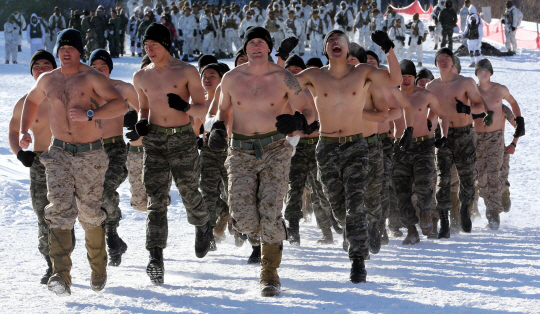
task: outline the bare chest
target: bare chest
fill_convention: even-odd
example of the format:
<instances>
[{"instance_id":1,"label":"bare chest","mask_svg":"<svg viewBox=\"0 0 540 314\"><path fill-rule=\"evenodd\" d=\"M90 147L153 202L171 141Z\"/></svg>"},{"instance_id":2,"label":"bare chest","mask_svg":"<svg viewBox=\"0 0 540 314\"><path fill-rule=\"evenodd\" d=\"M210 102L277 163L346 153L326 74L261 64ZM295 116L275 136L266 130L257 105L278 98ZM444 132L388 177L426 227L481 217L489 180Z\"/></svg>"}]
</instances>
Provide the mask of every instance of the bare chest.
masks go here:
<instances>
[{"instance_id":1,"label":"bare chest","mask_svg":"<svg viewBox=\"0 0 540 314\"><path fill-rule=\"evenodd\" d=\"M82 76L78 75L67 79L59 79L51 80L47 85L46 94L49 101L53 108L57 106L61 106L66 109L70 108L75 105L79 105L89 109L90 99L96 95L90 82Z\"/></svg>"},{"instance_id":2,"label":"bare chest","mask_svg":"<svg viewBox=\"0 0 540 314\"><path fill-rule=\"evenodd\" d=\"M237 110L271 110L269 111L279 110L286 104L287 100L286 93L280 86L276 86L276 81L272 82L266 79L251 80L245 79L236 81L238 82L235 86L229 93L230 93L233 104Z\"/></svg>"},{"instance_id":3,"label":"bare chest","mask_svg":"<svg viewBox=\"0 0 540 314\"><path fill-rule=\"evenodd\" d=\"M480 90L480 93L486 104L491 110L498 109L502 108L502 100L503 96L501 92L496 89L491 89L489 90Z\"/></svg>"},{"instance_id":4,"label":"bare chest","mask_svg":"<svg viewBox=\"0 0 540 314\"><path fill-rule=\"evenodd\" d=\"M177 71L174 74L168 71L164 73L149 73L144 76L141 81L140 86L151 103L157 100L167 99L167 93L173 93L181 96L184 100L189 101L185 97L190 96L187 87L187 79Z\"/></svg>"}]
</instances>

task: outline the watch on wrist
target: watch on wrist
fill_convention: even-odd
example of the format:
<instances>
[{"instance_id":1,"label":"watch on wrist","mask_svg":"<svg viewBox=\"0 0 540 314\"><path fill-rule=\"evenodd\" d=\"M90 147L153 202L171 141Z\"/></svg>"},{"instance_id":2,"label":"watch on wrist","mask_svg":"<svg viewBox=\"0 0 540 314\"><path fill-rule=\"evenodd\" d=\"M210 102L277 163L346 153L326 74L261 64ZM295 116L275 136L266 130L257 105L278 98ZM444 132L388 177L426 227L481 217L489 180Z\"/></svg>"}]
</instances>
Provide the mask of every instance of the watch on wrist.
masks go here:
<instances>
[{"instance_id":1,"label":"watch on wrist","mask_svg":"<svg viewBox=\"0 0 540 314\"><path fill-rule=\"evenodd\" d=\"M92 120L94 116L94 111L92 110L88 110L86 114L87 114L88 120L88 121L92 121Z\"/></svg>"}]
</instances>

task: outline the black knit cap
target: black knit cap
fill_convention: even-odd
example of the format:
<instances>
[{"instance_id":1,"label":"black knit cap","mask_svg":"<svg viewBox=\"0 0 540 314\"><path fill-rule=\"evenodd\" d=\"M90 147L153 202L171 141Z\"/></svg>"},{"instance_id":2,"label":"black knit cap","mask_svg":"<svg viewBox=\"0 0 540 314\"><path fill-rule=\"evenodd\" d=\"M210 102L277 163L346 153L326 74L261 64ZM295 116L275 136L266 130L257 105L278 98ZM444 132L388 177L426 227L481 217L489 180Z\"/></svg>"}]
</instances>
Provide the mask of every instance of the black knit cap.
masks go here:
<instances>
[{"instance_id":1,"label":"black knit cap","mask_svg":"<svg viewBox=\"0 0 540 314\"><path fill-rule=\"evenodd\" d=\"M222 67L224 74L228 72L229 70L230 72L230 68L227 64L219 62L218 62L218 65Z\"/></svg>"},{"instance_id":2,"label":"black knit cap","mask_svg":"<svg viewBox=\"0 0 540 314\"><path fill-rule=\"evenodd\" d=\"M302 58L295 54L289 56L285 62L285 69L290 66L297 66L301 68L302 70L306 69L306 66Z\"/></svg>"},{"instance_id":3,"label":"black knit cap","mask_svg":"<svg viewBox=\"0 0 540 314\"><path fill-rule=\"evenodd\" d=\"M234 65L236 68L238 60L242 55L246 55L246 54L243 48L242 48L238 50L235 57Z\"/></svg>"},{"instance_id":4,"label":"black knit cap","mask_svg":"<svg viewBox=\"0 0 540 314\"><path fill-rule=\"evenodd\" d=\"M323 45L323 53L328 59L328 53L327 55L326 49L327 43L329 39L332 35L337 33L342 35L345 38L348 45L348 49L350 50L350 42L348 37L343 31L336 29L329 31L324 38Z\"/></svg>"},{"instance_id":5,"label":"black knit cap","mask_svg":"<svg viewBox=\"0 0 540 314\"><path fill-rule=\"evenodd\" d=\"M429 69L425 68L423 68L417 73L415 81L415 85L417 85L417 82L421 79L427 78L433 81L434 77L432 73Z\"/></svg>"},{"instance_id":6,"label":"black knit cap","mask_svg":"<svg viewBox=\"0 0 540 314\"><path fill-rule=\"evenodd\" d=\"M211 63L206 65L205 65L202 70L200 75L203 76L204 72L208 69L212 69L216 71L220 77L221 79L225 73L223 67L221 66L217 63Z\"/></svg>"},{"instance_id":7,"label":"black knit cap","mask_svg":"<svg viewBox=\"0 0 540 314\"><path fill-rule=\"evenodd\" d=\"M172 43L171 41L171 37L169 29L165 26L161 24L155 23L151 23L149 27L147 28L145 33L143 37L143 45L146 40L153 40L159 43L169 51Z\"/></svg>"},{"instance_id":8,"label":"black knit cap","mask_svg":"<svg viewBox=\"0 0 540 314\"><path fill-rule=\"evenodd\" d=\"M54 70L55 69L57 68L57 64L53 55L49 52L45 50L41 49L35 52L31 58L30 65L30 72L33 76L32 70L33 66L36 61L44 59L48 61L52 64Z\"/></svg>"},{"instance_id":9,"label":"black knit cap","mask_svg":"<svg viewBox=\"0 0 540 314\"><path fill-rule=\"evenodd\" d=\"M452 50L448 48L445 47L438 50L435 55L434 62L435 66L437 66L436 61L437 57L441 54L446 54L453 58L451 59L453 60L454 55Z\"/></svg>"},{"instance_id":10,"label":"black knit cap","mask_svg":"<svg viewBox=\"0 0 540 314\"><path fill-rule=\"evenodd\" d=\"M273 45L270 33L265 28L261 27L251 27L246 31L244 36L243 43L243 51L248 51L246 49L247 43L253 39L258 38L262 39L266 42L269 47L270 51L273 49Z\"/></svg>"},{"instance_id":11,"label":"black knit cap","mask_svg":"<svg viewBox=\"0 0 540 314\"><path fill-rule=\"evenodd\" d=\"M107 65L109 69L109 73L111 73L113 69L113 62L109 53L104 49L95 49L91 54L88 61L88 65L91 66L95 60L103 60Z\"/></svg>"},{"instance_id":12,"label":"black knit cap","mask_svg":"<svg viewBox=\"0 0 540 314\"><path fill-rule=\"evenodd\" d=\"M409 60L405 59L403 59L400 63L400 67L402 75L411 75L414 77L418 76L417 75L416 68L413 62Z\"/></svg>"},{"instance_id":13,"label":"black knit cap","mask_svg":"<svg viewBox=\"0 0 540 314\"><path fill-rule=\"evenodd\" d=\"M319 68L323 67L324 66L322 60L319 58L314 57L309 59L308 59L306 63L306 67L315 66Z\"/></svg>"},{"instance_id":14,"label":"black knit cap","mask_svg":"<svg viewBox=\"0 0 540 314\"><path fill-rule=\"evenodd\" d=\"M218 63L218 62L217 58L213 55L202 55L198 61L198 65L199 69L201 69L205 67L206 65L214 63Z\"/></svg>"},{"instance_id":15,"label":"black knit cap","mask_svg":"<svg viewBox=\"0 0 540 314\"><path fill-rule=\"evenodd\" d=\"M482 59L476 63L475 69L475 73L476 77L477 75L478 70L483 69L490 71L490 72L493 76L494 71L491 63L488 59Z\"/></svg>"},{"instance_id":16,"label":"black knit cap","mask_svg":"<svg viewBox=\"0 0 540 314\"><path fill-rule=\"evenodd\" d=\"M374 52L370 50L368 50L367 52L366 50L366 55L369 55L376 59L378 67L380 62L378 55Z\"/></svg>"},{"instance_id":17,"label":"black knit cap","mask_svg":"<svg viewBox=\"0 0 540 314\"><path fill-rule=\"evenodd\" d=\"M57 55L59 48L65 45L71 46L75 48L80 52L81 56L85 55L84 54L84 48L81 35L79 31L72 28L68 28L58 33L56 44L54 50Z\"/></svg>"},{"instance_id":18,"label":"black knit cap","mask_svg":"<svg viewBox=\"0 0 540 314\"><path fill-rule=\"evenodd\" d=\"M361 63L366 63L367 61L367 55L365 49L363 48L358 44L354 42L351 42L349 46L350 55L356 58Z\"/></svg>"}]
</instances>

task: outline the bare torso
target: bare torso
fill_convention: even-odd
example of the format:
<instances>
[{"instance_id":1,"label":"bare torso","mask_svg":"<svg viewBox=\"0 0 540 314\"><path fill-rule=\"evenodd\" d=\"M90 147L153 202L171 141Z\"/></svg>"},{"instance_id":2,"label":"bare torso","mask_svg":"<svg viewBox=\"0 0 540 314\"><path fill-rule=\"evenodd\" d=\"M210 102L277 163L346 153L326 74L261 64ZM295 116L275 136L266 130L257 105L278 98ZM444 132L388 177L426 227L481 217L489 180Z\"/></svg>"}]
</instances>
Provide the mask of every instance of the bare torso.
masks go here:
<instances>
[{"instance_id":1,"label":"bare torso","mask_svg":"<svg viewBox=\"0 0 540 314\"><path fill-rule=\"evenodd\" d=\"M50 108L46 99L40 104L36 115L30 126L30 130L33 134L33 150L40 152L45 151L51 143L52 132L50 126ZM27 95L25 95L15 105L13 112L13 118L15 120L11 122L15 124L13 131L17 134L14 144L19 145L19 135L20 118L22 114L23 105Z\"/></svg>"},{"instance_id":2,"label":"bare torso","mask_svg":"<svg viewBox=\"0 0 540 314\"><path fill-rule=\"evenodd\" d=\"M467 84L475 84L473 79L464 77L456 74L450 81L442 82L440 77L430 82L426 87L426 89L434 93L436 96L443 110L446 112L449 123L449 127L463 127L472 124L472 116L467 114L456 112L456 98L460 100L465 104L469 104L469 97L467 94Z\"/></svg>"},{"instance_id":3,"label":"bare torso","mask_svg":"<svg viewBox=\"0 0 540 314\"><path fill-rule=\"evenodd\" d=\"M413 137L421 137L429 134L429 130L427 126L427 120L429 108L429 99L428 97L431 93L420 87L415 87L411 94L404 93L405 96L409 101L413 107L414 110ZM404 119L402 116L400 119Z\"/></svg>"},{"instance_id":4,"label":"bare torso","mask_svg":"<svg viewBox=\"0 0 540 314\"><path fill-rule=\"evenodd\" d=\"M486 126L483 122L482 124L482 119L474 119L474 126L477 132L483 133L484 132L491 132L499 130L504 130L505 122L505 116L502 110L502 102L504 95L506 91L506 87L500 84L491 82L491 86L488 88L482 88L482 86L479 86L479 91L483 98L489 110L494 112L493 119L493 124L490 126Z\"/></svg>"},{"instance_id":5,"label":"bare torso","mask_svg":"<svg viewBox=\"0 0 540 314\"><path fill-rule=\"evenodd\" d=\"M364 117L362 120L363 126L363 134L365 138L374 134L379 134L379 122L370 120L365 118L366 111L379 112L384 112L388 110L387 103L384 95L383 88L377 85L371 84L368 89L364 110L363 109ZM387 121L387 118L383 120ZM388 116L387 112L385 115Z\"/></svg>"}]
</instances>

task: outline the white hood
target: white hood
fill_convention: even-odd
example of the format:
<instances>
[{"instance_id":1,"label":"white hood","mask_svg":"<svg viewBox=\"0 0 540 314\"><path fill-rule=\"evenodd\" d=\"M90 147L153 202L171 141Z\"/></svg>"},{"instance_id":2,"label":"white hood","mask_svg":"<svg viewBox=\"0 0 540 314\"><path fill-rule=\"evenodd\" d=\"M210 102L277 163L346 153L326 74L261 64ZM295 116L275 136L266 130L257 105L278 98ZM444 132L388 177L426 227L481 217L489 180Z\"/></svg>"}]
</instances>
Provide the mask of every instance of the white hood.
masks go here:
<instances>
[{"instance_id":1,"label":"white hood","mask_svg":"<svg viewBox=\"0 0 540 314\"><path fill-rule=\"evenodd\" d=\"M477 10L475 6L471 4L471 6L469 8L469 15L473 14L477 14Z\"/></svg>"},{"instance_id":2,"label":"white hood","mask_svg":"<svg viewBox=\"0 0 540 314\"><path fill-rule=\"evenodd\" d=\"M37 15L37 14L34 13L31 15L30 22L33 26L35 26L39 23L39 19ZM32 20L35 16L36 20L36 23L33 23Z\"/></svg>"}]
</instances>

